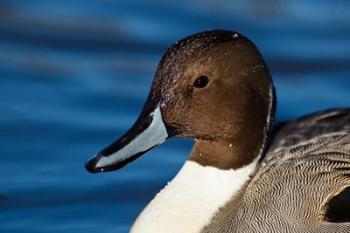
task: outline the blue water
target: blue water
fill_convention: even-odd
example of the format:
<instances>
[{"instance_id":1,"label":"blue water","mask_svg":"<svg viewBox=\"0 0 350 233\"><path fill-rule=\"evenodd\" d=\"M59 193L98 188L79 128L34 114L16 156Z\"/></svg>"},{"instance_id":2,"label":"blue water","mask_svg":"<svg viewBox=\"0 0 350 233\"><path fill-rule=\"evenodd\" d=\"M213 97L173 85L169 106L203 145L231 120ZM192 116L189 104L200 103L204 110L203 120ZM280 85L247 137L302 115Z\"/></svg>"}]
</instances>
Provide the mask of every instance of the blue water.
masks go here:
<instances>
[{"instance_id":1,"label":"blue water","mask_svg":"<svg viewBox=\"0 0 350 233\"><path fill-rule=\"evenodd\" d=\"M65 0L37 1L1 0L0 8L0 232L12 233L111 232L126 232L137 215L161 187L176 174L191 148L191 140L171 140L120 171L93 175L84 170L83 163L92 155L119 137L135 120L145 100L157 63L165 49L178 39L198 31L217 28L236 30L251 38L262 51L274 77L278 95L278 120L290 119L317 110L335 107L350 106L350 1L301 0L279 1L266 0L206 1L193 0L187 1L135 1L89 0L71 1Z\"/></svg>"}]
</instances>

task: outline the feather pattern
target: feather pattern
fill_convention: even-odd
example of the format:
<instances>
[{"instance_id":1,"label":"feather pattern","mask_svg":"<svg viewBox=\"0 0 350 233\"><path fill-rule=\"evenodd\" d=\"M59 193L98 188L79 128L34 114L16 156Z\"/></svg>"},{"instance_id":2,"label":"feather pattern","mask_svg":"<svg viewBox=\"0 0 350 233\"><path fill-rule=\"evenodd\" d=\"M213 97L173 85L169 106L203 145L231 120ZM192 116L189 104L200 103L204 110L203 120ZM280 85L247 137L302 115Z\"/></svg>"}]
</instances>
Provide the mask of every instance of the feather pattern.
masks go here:
<instances>
[{"instance_id":1,"label":"feather pattern","mask_svg":"<svg viewBox=\"0 0 350 233\"><path fill-rule=\"evenodd\" d=\"M327 204L333 198L350 186L350 109L337 109L317 113L286 123L279 128L266 155L256 173L244 190L242 190L240 195L235 197L216 213L210 224L204 227L202 233L261 232L322 233L335 232L339 233L350 232L350 222L331 222L326 218ZM350 197L342 199L341 205L350 205Z\"/></svg>"}]
</instances>

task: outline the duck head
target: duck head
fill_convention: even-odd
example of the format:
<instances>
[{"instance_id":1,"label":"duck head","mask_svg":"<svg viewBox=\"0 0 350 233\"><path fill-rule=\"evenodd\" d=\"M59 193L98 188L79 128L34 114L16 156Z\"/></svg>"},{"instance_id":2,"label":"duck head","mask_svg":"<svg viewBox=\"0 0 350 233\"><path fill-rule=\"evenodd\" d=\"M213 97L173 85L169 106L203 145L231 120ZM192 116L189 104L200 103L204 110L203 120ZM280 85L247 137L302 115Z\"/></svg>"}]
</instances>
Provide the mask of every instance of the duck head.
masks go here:
<instances>
[{"instance_id":1,"label":"duck head","mask_svg":"<svg viewBox=\"0 0 350 233\"><path fill-rule=\"evenodd\" d=\"M121 138L104 149L86 163L87 170L91 172L109 171L118 169L137 158L149 150L175 136L178 137L195 138L195 144L189 159L195 161L204 166L213 166L222 169L236 168L248 164L261 154L265 147L267 135L271 125L274 111L274 90L268 69L261 55L253 43L243 36L235 32L219 30L215 30L195 34L175 43L165 54L159 63L148 98L140 115L132 127Z\"/></svg>"}]
</instances>

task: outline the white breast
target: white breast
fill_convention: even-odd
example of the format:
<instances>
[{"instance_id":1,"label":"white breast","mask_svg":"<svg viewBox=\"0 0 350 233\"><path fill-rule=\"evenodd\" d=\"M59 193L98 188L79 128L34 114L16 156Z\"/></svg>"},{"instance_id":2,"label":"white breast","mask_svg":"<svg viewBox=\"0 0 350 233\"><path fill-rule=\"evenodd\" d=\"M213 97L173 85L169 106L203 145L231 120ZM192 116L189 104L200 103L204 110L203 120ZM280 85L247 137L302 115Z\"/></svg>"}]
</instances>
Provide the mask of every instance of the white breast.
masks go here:
<instances>
[{"instance_id":1,"label":"white breast","mask_svg":"<svg viewBox=\"0 0 350 233\"><path fill-rule=\"evenodd\" d=\"M218 209L223 206L226 202L232 198L248 180L250 175L253 173L256 166L256 161L242 168L235 170L222 170L217 168L206 166L202 166L195 162L191 161L187 161L183 167L173 180L160 192L156 196L143 211L136 220L130 232L133 233L176 233L180 232L189 233L195 233L200 231L210 220Z\"/></svg>"}]
</instances>

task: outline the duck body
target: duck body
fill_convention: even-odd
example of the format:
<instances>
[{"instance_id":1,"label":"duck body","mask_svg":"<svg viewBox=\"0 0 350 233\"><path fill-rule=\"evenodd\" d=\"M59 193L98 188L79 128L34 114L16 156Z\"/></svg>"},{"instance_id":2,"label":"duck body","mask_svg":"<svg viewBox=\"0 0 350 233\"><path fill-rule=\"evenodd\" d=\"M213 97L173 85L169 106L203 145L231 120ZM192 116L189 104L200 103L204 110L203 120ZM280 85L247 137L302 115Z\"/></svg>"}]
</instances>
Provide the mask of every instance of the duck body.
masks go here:
<instances>
[{"instance_id":1,"label":"duck body","mask_svg":"<svg viewBox=\"0 0 350 233\"><path fill-rule=\"evenodd\" d=\"M314 114L286 123L279 129L273 142L266 155L262 160L256 173L249 184L239 197L231 199L226 205L217 212L211 223L203 229L202 233L263 232L282 232L301 233L306 232L323 233L334 232L341 233L350 232L350 193L347 189L350 185L350 109L337 109ZM338 195L343 195L341 200L330 207L329 202Z\"/></svg>"},{"instance_id":2,"label":"duck body","mask_svg":"<svg viewBox=\"0 0 350 233\"><path fill-rule=\"evenodd\" d=\"M149 204L139 216L131 229L131 233L222 233L279 232L302 233L350 232L350 109L331 110L311 115L283 124L272 137L276 98L273 83L267 66L261 54L250 40L236 32L215 30L195 34L176 42L163 56L158 66L150 92L140 116L132 127L118 140L101 151L86 163L87 170L94 173L119 169L172 137L194 138L195 142L188 159L178 174Z\"/></svg>"}]
</instances>

